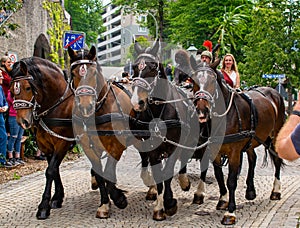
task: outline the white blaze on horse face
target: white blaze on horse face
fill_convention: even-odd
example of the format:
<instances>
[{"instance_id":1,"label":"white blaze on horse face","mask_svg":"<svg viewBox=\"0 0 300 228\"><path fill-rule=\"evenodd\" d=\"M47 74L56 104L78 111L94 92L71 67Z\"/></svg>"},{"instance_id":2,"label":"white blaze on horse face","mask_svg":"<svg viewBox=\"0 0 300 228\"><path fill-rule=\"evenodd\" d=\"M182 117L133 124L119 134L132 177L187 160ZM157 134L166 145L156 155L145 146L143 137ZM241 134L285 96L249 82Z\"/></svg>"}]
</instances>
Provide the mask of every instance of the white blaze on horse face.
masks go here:
<instances>
[{"instance_id":1,"label":"white blaze on horse face","mask_svg":"<svg viewBox=\"0 0 300 228\"><path fill-rule=\"evenodd\" d=\"M147 105L146 106L147 102L148 94L145 90L140 88L137 86L135 86L133 90L132 98L131 99L131 103L135 111L144 111L146 109Z\"/></svg>"},{"instance_id":2,"label":"white blaze on horse face","mask_svg":"<svg viewBox=\"0 0 300 228\"><path fill-rule=\"evenodd\" d=\"M14 94L16 95L20 94L20 83L19 82L15 82L14 85Z\"/></svg>"},{"instance_id":3,"label":"white blaze on horse face","mask_svg":"<svg viewBox=\"0 0 300 228\"><path fill-rule=\"evenodd\" d=\"M204 90L204 85L206 84L207 80L207 72L206 72L200 71L202 72L198 72L197 79L198 77L200 90Z\"/></svg>"},{"instance_id":4,"label":"white blaze on horse face","mask_svg":"<svg viewBox=\"0 0 300 228\"><path fill-rule=\"evenodd\" d=\"M138 87L136 86L133 91L133 93L131 99L131 103L134 109L135 110L137 110L135 111L139 110L139 100L138 91Z\"/></svg>"}]
</instances>

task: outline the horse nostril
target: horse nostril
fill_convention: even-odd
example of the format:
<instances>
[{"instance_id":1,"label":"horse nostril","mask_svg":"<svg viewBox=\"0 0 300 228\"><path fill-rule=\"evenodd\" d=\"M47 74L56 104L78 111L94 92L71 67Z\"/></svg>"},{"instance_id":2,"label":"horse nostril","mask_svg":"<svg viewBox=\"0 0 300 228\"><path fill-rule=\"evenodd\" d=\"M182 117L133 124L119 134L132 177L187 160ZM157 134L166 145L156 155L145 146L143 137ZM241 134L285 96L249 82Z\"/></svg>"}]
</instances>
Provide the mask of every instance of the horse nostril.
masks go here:
<instances>
[{"instance_id":1,"label":"horse nostril","mask_svg":"<svg viewBox=\"0 0 300 228\"><path fill-rule=\"evenodd\" d=\"M27 129L29 126L29 122L27 120L23 120L23 124Z\"/></svg>"},{"instance_id":2,"label":"horse nostril","mask_svg":"<svg viewBox=\"0 0 300 228\"><path fill-rule=\"evenodd\" d=\"M141 106L145 104L146 103L142 100L141 100L137 103Z\"/></svg>"}]
</instances>

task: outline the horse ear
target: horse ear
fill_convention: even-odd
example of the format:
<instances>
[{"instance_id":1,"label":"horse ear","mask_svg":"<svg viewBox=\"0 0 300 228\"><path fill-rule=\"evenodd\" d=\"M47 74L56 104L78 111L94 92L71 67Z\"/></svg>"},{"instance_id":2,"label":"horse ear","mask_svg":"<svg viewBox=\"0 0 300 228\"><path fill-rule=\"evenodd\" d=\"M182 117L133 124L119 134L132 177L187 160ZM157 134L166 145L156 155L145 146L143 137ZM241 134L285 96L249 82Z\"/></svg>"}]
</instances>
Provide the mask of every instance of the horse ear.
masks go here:
<instances>
[{"instance_id":1,"label":"horse ear","mask_svg":"<svg viewBox=\"0 0 300 228\"><path fill-rule=\"evenodd\" d=\"M69 45L68 48L68 52L69 56L71 59L71 60L75 59L76 55L76 53Z\"/></svg>"},{"instance_id":2,"label":"horse ear","mask_svg":"<svg viewBox=\"0 0 300 228\"><path fill-rule=\"evenodd\" d=\"M190 58L190 63L193 70L195 71L197 67L197 62L193 55L191 55Z\"/></svg>"},{"instance_id":3,"label":"horse ear","mask_svg":"<svg viewBox=\"0 0 300 228\"><path fill-rule=\"evenodd\" d=\"M20 61L20 71L23 75L27 75L28 73L28 71L26 63L24 61Z\"/></svg>"},{"instance_id":4,"label":"horse ear","mask_svg":"<svg viewBox=\"0 0 300 228\"><path fill-rule=\"evenodd\" d=\"M152 55L157 56L157 54L160 48L160 42L158 37L154 44L150 52Z\"/></svg>"},{"instance_id":5,"label":"horse ear","mask_svg":"<svg viewBox=\"0 0 300 228\"><path fill-rule=\"evenodd\" d=\"M140 45L137 40L136 42L135 40L134 48L137 54L138 55L144 52L144 50Z\"/></svg>"},{"instance_id":6,"label":"horse ear","mask_svg":"<svg viewBox=\"0 0 300 228\"><path fill-rule=\"evenodd\" d=\"M96 49L94 45L93 45L90 50L88 55L88 59L93 60L97 59L96 58Z\"/></svg>"},{"instance_id":7,"label":"horse ear","mask_svg":"<svg viewBox=\"0 0 300 228\"><path fill-rule=\"evenodd\" d=\"M215 70L216 70L220 63L221 59L219 58L217 58L214 62L210 64L210 67Z\"/></svg>"},{"instance_id":8,"label":"horse ear","mask_svg":"<svg viewBox=\"0 0 300 228\"><path fill-rule=\"evenodd\" d=\"M178 68L185 73L189 75L191 75L193 71L193 70L190 63L190 59L188 53L184 50L179 50L175 55L175 61L178 65Z\"/></svg>"}]
</instances>

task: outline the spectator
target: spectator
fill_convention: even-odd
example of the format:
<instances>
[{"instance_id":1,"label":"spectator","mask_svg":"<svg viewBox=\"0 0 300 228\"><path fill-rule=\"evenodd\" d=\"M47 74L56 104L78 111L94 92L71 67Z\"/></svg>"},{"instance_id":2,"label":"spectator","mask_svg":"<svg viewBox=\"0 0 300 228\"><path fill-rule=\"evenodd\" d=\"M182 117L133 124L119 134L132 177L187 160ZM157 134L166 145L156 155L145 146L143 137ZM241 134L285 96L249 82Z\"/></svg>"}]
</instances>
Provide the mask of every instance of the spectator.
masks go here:
<instances>
[{"instance_id":1,"label":"spectator","mask_svg":"<svg viewBox=\"0 0 300 228\"><path fill-rule=\"evenodd\" d=\"M2 23L5 19L7 15L6 16L6 11L2 8L0 11L0 23Z\"/></svg>"},{"instance_id":2,"label":"spectator","mask_svg":"<svg viewBox=\"0 0 300 228\"><path fill-rule=\"evenodd\" d=\"M300 96L300 91L298 94L298 100L293 108L293 110L287 121L281 129L276 139L275 146L276 150L278 153L279 157L292 161L298 159L296 158L300 158Z\"/></svg>"},{"instance_id":3,"label":"spectator","mask_svg":"<svg viewBox=\"0 0 300 228\"><path fill-rule=\"evenodd\" d=\"M11 63L12 63L10 58L6 55L2 57L1 60L0 75L1 73L3 77L3 81L2 85L5 96L7 99L8 91L10 86L11 78L8 73L11 69Z\"/></svg>"},{"instance_id":4,"label":"spectator","mask_svg":"<svg viewBox=\"0 0 300 228\"><path fill-rule=\"evenodd\" d=\"M131 76L132 78L133 73L132 64L130 60L131 59L127 59L127 62L125 66L124 67L124 73L128 73L130 78Z\"/></svg>"},{"instance_id":5,"label":"spectator","mask_svg":"<svg viewBox=\"0 0 300 228\"><path fill-rule=\"evenodd\" d=\"M240 86L240 77L238 71L237 65L234 56L231 54L226 54L223 59L221 71L227 84L233 88L239 88Z\"/></svg>"},{"instance_id":6,"label":"spectator","mask_svg":"<svg viewBox=\"0 0 300 228\"><path fill-rule=\"evenodd\" d=\"M166 67L165 72L169 81L172 81L173 80L172 65L171 63L168 63Z\"/></svg>"},{"instance_id":7,"label":"spectator","mask_svg":"<svg viewBox=\"0 0 300 228\"><path fill-rule=\"evenodd\" d=\"M4 166L9 168L13 166L12 165L9 161L6 160L6 154L7 147L6 149L7 143L7 137L5 125L5 122L3 114L4 113L7 111L8 107L8 106L3 90L1 85L0 88L0 156L0 161L1 165L5 165ZM2 74L1 76L0 74L0 84L2 84L3 78Z\"/></svg>"},{"instance_id":8,"label":"spectator","mask_svg":"<svg viewBox=\"0 0 300 228\"><path fill-rule=\"evenodd\" d=\"M8 146L7 144L9 162L13 165L24 165L25 163L20 157L21 146L21 142L24 131L22 127L17 123L16 118L17 113L15 109L13 107L13 99L9 90L8 93L7 100L9 107L8 123L10 135L8 138Z\"/></svg>"},{"instance_id":9,"label":"spectator","mask_svg":"<svg viewBox=\"0 0 300 228\"><path fill-rule=\"evenodd\" d=\"M130 82L130 76L128 72L123 72L122 75L122 77L120 81L121 83L125 83L125 84Z\"/></svg>"}]
</instances>

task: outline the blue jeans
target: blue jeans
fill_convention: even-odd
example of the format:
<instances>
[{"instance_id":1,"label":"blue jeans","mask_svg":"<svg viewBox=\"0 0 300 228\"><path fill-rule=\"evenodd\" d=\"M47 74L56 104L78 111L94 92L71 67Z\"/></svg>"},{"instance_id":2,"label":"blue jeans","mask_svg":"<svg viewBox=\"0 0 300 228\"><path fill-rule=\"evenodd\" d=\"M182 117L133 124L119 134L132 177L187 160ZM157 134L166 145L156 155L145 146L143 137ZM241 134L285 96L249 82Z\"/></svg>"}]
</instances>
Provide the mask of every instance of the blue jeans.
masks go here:
<instances>
[{"instance_id":1,"label":"blue jeans","mask_svg":"<svg viewBox=\"0 0 300 228\"><path fill-rule=\"evenodd\" d=\"M6 155L7 139L7 135L5 125L4 116L3 118L3 113L0 113L0 162L1 164L5 164L6 162Z\"/></svg>"},{"instance_id":2,"label":"blue jeans","mask_svg":"<svg viewBox=\"0 0 300 228\"><path fill-rule=\"evenodd\" d=\"M10 136L8 140L8 144L7 146L8 152L12 152L15 151L15 153L20 153L21 147L21 141L24 131L24 129L17 123L16 118L15 116L9 116L8 119L9 128L10 132Z\"/></svg>"}]
</instances>

